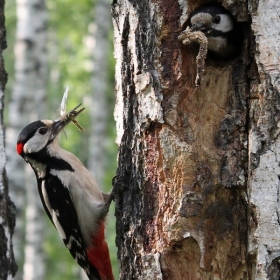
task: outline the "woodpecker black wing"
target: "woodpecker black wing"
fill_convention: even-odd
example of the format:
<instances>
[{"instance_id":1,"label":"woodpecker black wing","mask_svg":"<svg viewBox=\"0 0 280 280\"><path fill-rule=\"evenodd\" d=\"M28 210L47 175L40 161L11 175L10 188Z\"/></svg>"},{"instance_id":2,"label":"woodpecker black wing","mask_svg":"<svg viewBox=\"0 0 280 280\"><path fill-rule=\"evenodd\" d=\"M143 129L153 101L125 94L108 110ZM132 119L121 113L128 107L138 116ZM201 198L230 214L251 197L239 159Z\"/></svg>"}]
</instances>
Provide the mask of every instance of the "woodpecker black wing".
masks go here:
<instances>
[{"instance_id":1,"label":"woodpecker black wing","mask_svg":"<svg viewBox=\"0 0 280 280\"><path fill-rule=\"evenodd\" d=\"M88 259L83 238L80 229L77 215L72 199L71 195L68 188L62 184L60 180L55 176L49 173L48 173L46 177L42 180L41 185L39 188L40 196L47 211L48 215L52 221L59 233L65 245L69 250L71 254L80 266L84 269L88 276L92 280L102 280L97 269L90 265Z\"/></svg>"}]
</instances>

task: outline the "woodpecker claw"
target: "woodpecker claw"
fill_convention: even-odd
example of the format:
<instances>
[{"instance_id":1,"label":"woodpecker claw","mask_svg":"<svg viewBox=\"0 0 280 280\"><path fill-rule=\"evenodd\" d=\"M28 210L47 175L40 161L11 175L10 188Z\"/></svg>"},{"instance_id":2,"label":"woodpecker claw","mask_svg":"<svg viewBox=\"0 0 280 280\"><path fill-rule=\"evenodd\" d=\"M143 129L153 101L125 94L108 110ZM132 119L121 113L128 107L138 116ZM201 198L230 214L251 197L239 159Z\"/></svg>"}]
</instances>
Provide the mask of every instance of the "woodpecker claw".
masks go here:
<instances>
[{"instance_id":1,"label":"woodpecker claw","mask_svg":"<svg viewBox=\"0 0 280 280\"><path fill-rule=\"evenodd\" d=\"M110 206L114 196L113 195L111 191L110 193L106 194L107 193L103 193L103 195L104 201L102 205L100 205L102 208L102 210L100 214L102 218L105 218L107 215L109 211Z\"/></svg>"},{"instance_id":2,"label":"woodpecker claw","mask_svg":"<svg viewBox=\"0 0 280 280\"><path fill-rule=\"evenodd\" d=\"M119 177L117 174L112 180L112 185L113 185L112 189L110 193L103 193L104 203L102 206L102 212L101 216L105 218L107 215L109 211L110 206L112 202L112 201L116 201L116 188L117 184L120 184L120 182L124 182L124 180L119 179Z\"/></svg>"}]
</instances>

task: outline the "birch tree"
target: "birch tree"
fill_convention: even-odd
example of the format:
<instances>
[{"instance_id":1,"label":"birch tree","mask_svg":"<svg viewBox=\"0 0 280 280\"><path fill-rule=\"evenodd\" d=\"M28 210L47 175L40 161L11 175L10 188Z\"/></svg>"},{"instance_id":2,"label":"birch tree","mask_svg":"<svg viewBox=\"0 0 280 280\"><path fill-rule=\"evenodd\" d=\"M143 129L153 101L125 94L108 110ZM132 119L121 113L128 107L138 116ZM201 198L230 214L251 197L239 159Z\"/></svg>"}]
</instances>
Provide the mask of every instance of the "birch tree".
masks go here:
<instances>
[{"instance_id":1,"label":"birch tree","mask_svg":"<svg viewBox=\"0 0 280 280\"><path fill-rule=\"evenodd\" d=\"M89 24L89 33L86 41L86 45L91 57L93 65L91 81L92 91L88 98L90 102L89 109L90 107L90 119L91 127L89 139L89 148L88 167L100 187L105 192L109 191L108 187L104 182L104 178L110 171L115 164L111 162L110 166L106 165L106 158L108 158L108 154L107 150L108 144L111 140L108 134L110 107L108 97L108 91L112 88L111 92L109 94L113 94L113 85L110 84L109 77L109 52L111 48L109 35L112 30L112 22L110 8L110 2L106 0L97 0L94 6L94 21ZM111 210L107 219L107 237L112 265L116 260L116 248L113 240L111 243L108 239L114 240L112 232L114 232L115 219L112 215L112 211Z\"/></svg>"},{"instance_id":2,"label":"birch tree","mask_svg":"<svg viewBox=\"0 0 280 280\"><path fill-rule=\"evenodd\" d=\"M117 101L115 111L118 132L119 156L118 179L115 185L118 191L116 202L118 256L120 260L121 279L279 279L279 261L280 257L279 242L279 174L279 44L280 40L279 27L280 3L276 0L219 1L243 25L244 37L243 51L239 58L228 62L207 59L201 86L197 90L195 85L197 49L187 47L178 41L178 35L184 30L188 15L207 1L175 0L160 1L114 0L112 6L115 40L116 74L116 89Z\"/></svg>"},{"instance_id":3,"label":"birch tree","mask_svg":"<svg viewBox=\"0 0 280 280\"><path fill-rule=\"evenodd\" d=\"M93 72L91 81L92 87L92 93L90 97L90 115L92 127L91 130L89 144L89 157L88 166L95 178L99 186L103 185L105 149L106 141L106 129L108 118L108 107L106 93L108 89L108 57L110 44L109 41L109 33L112 23L110 13L110 6L109 1L97 0L94 6L94 21L89 26L89 34L87 42L88 42L87 47L91 54L93 65Z\"/></svg>"},{"instance_id":4,"label":"birch tree","mask_svg":"<svg viewBox=\"0 0 280 280\"><path fill-rule=\"evenodd\" d=\"M12 196L17 207L17 227L14 240L16 249L16 256L21 264L19 271L15 279L44 279L44 256L42 248L42 242L44 234L43 227L44 223L42 206L36 191L36 180L30 167L26 165L20 157L16 154L15 147L16 140L20 131L29 123L40 118L44 117L44 102L46 94L47 63L46 58L46 43L47 39L46 32L47 14L46 16L45 0L17 0L17 23L16 42L14 51L15 57L15 82L9 107L9 125L7 131L7 146L8 162L7 169L11 184ZM23 223L25 218L26 225ZM24 259L24 265L22 265Z\"/></svg>"},{"instance_id":5,"label":"birch tree","mask_svg":"<svg viewBox=\"0 0 280 280\"><path fill-rule=\"evenodd\" d=\"M4 143L4 124L3 119L4 101L4 91L7 80L7 75L4 68L3 52L6 47L6 38L4 10L4 1L1 0L0 3L0 175L0 242L0 279L6 280L9 274L11 276L15 274L16 270L16 266L13 253L12 239L12 235L14 230L15 224L15 209L14 205L11 201L9 195L8 182L5 168L6 162L6 157Z\"/></svg>"}]
</instances>

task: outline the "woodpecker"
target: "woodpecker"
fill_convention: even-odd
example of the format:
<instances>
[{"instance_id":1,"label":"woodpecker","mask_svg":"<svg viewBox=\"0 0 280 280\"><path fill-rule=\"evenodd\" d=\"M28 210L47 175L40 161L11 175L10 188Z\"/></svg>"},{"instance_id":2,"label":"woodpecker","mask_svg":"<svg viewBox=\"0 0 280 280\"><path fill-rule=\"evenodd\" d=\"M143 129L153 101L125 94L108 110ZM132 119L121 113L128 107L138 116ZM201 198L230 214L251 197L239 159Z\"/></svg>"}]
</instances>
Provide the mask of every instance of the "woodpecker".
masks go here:
<instances>
[{"instance_id":1,"label":"woodpecker","mask_svg":"<svg viewBox=\"0 0 280 280\"><path fill-rule=\"evenodd\" d=\"M75 119L84 109L77 109L80 105L67 114L54 121L50 120L39 120L31 123L24 128L19 135L17 142L17 152L26 162L30 164L36 175L39 193L43 206L48 216L59 233L65 245L69 250L73 257L84 270L90 280L114 280L113 276L107 243L104 236L105 226L105 218L108 212L110 204L112 200L112 194L105 194L99 189L90 173L84 166L77 157L65 150L59 147L58 140L58 136L65 126Z\"/></svg>"},{"instance_id":2,"label":"woodpecker","mask_svg":"<svg viewBox=\"0 0 280 280\"><path fill-rule=\"evenodd\" d=\"M218 60L230 60L235 58L239 56L241 52L242 48L243 40L243 34L242 30L240 26L230 12L223 7L222 6L213 4L214 5L208 5L201 7L192 13L190 17L191 31L200 31L204 33L208 40L208 52L211 57Z\"/></svg>"}]
</instances>

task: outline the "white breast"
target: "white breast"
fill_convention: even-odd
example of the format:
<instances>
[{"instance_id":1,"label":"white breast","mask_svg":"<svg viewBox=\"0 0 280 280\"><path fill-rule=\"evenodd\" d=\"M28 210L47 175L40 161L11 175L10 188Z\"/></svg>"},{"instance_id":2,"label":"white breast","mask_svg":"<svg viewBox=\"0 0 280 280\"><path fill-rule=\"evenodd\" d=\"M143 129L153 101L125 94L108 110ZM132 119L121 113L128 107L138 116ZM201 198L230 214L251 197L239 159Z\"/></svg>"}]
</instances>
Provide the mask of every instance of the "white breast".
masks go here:
<instances>
[{"instance_id":1,"label":"white breast","mask_svg":"<svg viewBox=\"0 0 280 280\"><path fill-rule=\"evenodd\" d=\"M219 52L219 51L227 46L227 39L222 37L208 37L208 46L209 50L216 51L214 52Z\"/></svg>"}]
</instances>

